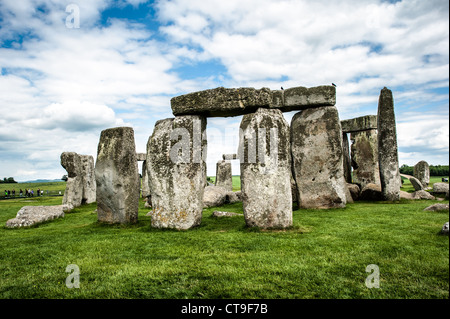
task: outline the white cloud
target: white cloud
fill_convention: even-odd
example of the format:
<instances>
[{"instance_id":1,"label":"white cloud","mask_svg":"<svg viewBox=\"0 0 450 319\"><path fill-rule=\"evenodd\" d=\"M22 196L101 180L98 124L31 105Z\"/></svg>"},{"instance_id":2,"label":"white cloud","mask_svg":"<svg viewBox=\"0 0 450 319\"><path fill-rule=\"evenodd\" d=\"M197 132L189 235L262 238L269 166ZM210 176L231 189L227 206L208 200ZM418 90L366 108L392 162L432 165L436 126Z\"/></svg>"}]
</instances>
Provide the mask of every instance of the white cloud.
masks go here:
<instances>
[{"instance_id":1,"label":"white cloud","mask_svg":"<svg viewBox=\"0 0 450 319\"><path fill-rule=\"evenodd\" d=\"M416 111L418 116L398 121L399 145L406 157L431 151L430 145L444 145L438 152L448 152L448 136L441 127L448 129L448 111L431 119L423 118L420 112L438 105L442 110L448 103L448 93L436 94L436 90L449 87L449 25L447 0L421 1L406 0L394 3L378 0L353 1L233 0L179 0L150 2L143 0L96 0L74 2L80 7L80 29L69 29L65 25L67 3L51 0L1 0L0 5L0 92L0 153L19 156L29 161L20 168L24 172L34 172L38 166L41 172L60 174L58 153L71 150L95 156L100 129L120 125L134 126L138 151L143 151L156 119L171 117L170 100L172 96L219 86L234 87L248 86L273 88L337 83L337 103L341 119L362 115L366 112L375 115L380 89L385 86L393 89L397 118L404 118L404 112ZM129 5L142 8L141 4L152 5L162 26L157 30L123 19L112 18L103 26L99 20L104 9L114 7L119 9ZM239 126L239 119L209 119L208 123L211 139L208 154L213 167L223 152L236 152L237 141L227 142L223 136L213 141L213 131ZM222 74L183 78L184 73L175 71L180 66L190 66L211 61L221 63L226 71ZM14 168L1 162L0 175ZM53 169L42 163L52 157ZM51 141L43 140L42 135L51 136Z\"/></svg>"}]
</instances>

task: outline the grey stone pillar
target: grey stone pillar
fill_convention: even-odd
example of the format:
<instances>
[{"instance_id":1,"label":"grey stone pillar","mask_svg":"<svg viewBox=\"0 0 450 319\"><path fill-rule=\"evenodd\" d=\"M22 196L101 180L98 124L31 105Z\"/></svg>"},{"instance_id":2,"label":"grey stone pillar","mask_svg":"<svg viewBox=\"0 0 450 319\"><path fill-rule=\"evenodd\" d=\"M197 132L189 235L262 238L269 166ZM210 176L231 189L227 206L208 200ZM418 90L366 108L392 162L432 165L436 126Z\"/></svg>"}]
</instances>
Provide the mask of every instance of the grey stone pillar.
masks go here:
<instances>
[{"instance_id":1,"label":"grey stone pillar","mask_svg":"<svg viewBox=\"0 0 450 319\"><path fill-rule=\"evenodd\" d=\"M427 187L430 181L430 175L429 164L425 161L420 161L414 166L414 170L413 173L414 177L418 179L423 186L423 187Z\"/></svg>"},{"instance_id":2,"label":"grey stone pillar","mask_svg":"<svg viewBox=\"0 0 450 319\"><path fill-rule=\"evenodd\" d=\"M83 194L82 165L80 156L74 152L63 152L60 158L61 164L67 172L68 179L66 183L66 188L64 194L62 203L65 211L69 211L77 207L81 206L82 202Z\"/></svg>"},{"instance_id":3,"label":"grey stone pillar","mask_svg":"<svg viewBox=\"0 0 450 319\"><path fill-rule=\"evenodd\" d=\"M140 180L136 155L134 135L134 130L130 127L119 127L105 130L101 132L95 169L97 188L97 205L98 221L108 223L136 223L138 219L139 191Z\"/></svg>"},{"instance_id":4,"label":"grey stone pillar","mask_svg":"<svg viewBox=\"0 0 450 319\"><path fill-rule=\"evenodd\" d=\"M399 169L396 127L393 96L391 91L385 87L381 91L379 98L377 119L378 137L378 153L380 178L383 200L395 201L400 199L400 189L401 185Z\"/></svg>"},{"instance_id":5,"label":"grey stone pillar","mask_svg":"<svg viewBox=\"0 0 450 319\"><path fill-rule=\"evenodd\" d=\"M232 191L232 166L230 161L228 160L221 160L217 162L216 167L216 175L215 186L219 186L223 187L228 190Z\"/></svg>"},{"instance_id":6,"label":"grey stone pillar","mask_svg":"<svg viewBox=\"0 0 450 319\"><path fill-rule=\"evenodd\" d=\"M353 168L353 183L359 184L362 190L369 183L380 185L378 153L377 130L366 130L368 131L351 132L351 138L352 142L351 149L351 161Z\"/></svg>"},{"instance_id":7,"label":"grey stone pillar","mask_svg":"<svg viewBox=\"0 0 450 319\"><path fill-rule=\"evenodd\" d=\"M148 176L147 165L147 161L143 161L142 168L142 197L145 198L149 196L150 196L149 178Z\"/></svg>"},{"instance_id":8,"label":"grey stone pillar","mask_svg":"<svg viewBox=\"0 0 450 319\"><path fill-rule=\"evenodd\" d=\"M345 207L348 201L352 201L351 196L344 178L343 162L342 132L337 109L333 106L316 108L304 110L294 115L291 124L291 146L294 175L298 190L299 207L304 208L324 208Z\"/></svg>"},{"instance_id":9,"label":"grey stone pillar","mask_svg":"<svg viewBox=\"0 0 450 319\"><path fill-rule=\"evenodd\" d=\"M82 203L90 204L96 202L96 190L95 169L94 160L93 156L89 155L80 155L81 162L83 167L82 176L83 192L82 199Z\"/></svg>"},{"instance_id":10,"label":"grey stone pillar","mask_svg":"<svg viewBox=\"0 0 450 319\"><path fill-rule=\"evenodd\" d=\"M280 110L260 108L255 113L244 115L240 127L239 153L241 176L241 187L243 202L244 217L247 225L251 227L272 228L284 228L292 226L291 164L290 147L290 136L289 127Z\"/></svg>"},{"instance_id":11,"label":"grey stone pillar","mask_svg":"<svg viewBox=\"0 0 450 319\"><path fill-rule=\"evenodd\" d=\"M206 181L206 117L193 115L187 115L158 121L155 125L154 131L147 144L147 168L152 202L151 227L162 228L188 229L197 226L201 223L203 204L203 194Z\"/></svg>"}]
</instances>

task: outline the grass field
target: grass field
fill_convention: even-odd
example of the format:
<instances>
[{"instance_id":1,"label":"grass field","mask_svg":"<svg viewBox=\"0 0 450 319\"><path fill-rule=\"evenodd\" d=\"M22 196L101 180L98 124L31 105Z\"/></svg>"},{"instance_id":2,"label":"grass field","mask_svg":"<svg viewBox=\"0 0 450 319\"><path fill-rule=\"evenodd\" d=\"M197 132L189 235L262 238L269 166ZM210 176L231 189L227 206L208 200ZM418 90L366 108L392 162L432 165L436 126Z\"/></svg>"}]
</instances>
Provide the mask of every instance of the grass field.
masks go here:
<instances>
[{"instance_id":1,"label":"grass field","mask_svg":"<svg viewBox=\"0 0 450 319\"><path fill-rule=\"evenodd\" d=\"M27 198L0 201L0 298L209 298L213 299L292 298L389 298L449 298L449 238L439 234L442 225L449 220L449 211L427 212L423 208L440 201L401 201L397 203L356 202L343 209L321 210L297 210L293 213L294 227L284 231L267 231L246 228L243 216L218 219L210 216L216 208L205 209L201 226L188 231L160 230L151 228L144 202L140 202L138 224L129 226L110 226L97 223L96 204L86 205L60 219L27 229L7 229L3 226L23 205L60 205L62 197ZM66 266L76 264L80 270L80 289L66 288ZM365 281L369 274L365 268L371 264L378 265L380 272L380 288L366 288ZM242 212L242 202L219 207L221 211Z\"/></svg>"}]
</instances>

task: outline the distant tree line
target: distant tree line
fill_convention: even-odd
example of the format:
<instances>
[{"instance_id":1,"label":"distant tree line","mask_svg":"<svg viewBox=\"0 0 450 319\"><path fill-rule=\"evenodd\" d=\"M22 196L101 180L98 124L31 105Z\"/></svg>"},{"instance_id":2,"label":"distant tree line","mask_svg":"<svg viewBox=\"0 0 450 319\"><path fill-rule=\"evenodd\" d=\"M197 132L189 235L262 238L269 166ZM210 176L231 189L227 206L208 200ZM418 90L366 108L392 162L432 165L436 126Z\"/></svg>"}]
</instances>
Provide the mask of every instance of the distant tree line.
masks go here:
<instances>
[{"instance_id":1,"label":"distant tree line","mask_svg":"<svg viewBox=\"0 0 450 319\"><path fill-rule=\"evenodd\" d=\"M449 176L449 166L447 165L439 165L433 166L435 165L431 165L429 166L430 172L430 176ZM405 164L400 167L400 173L408 175L413 175L414 167Z\"/></svg>"},{"instance_id":2,"label":"distant tree line","mask_svg":"<svg viewBox=\"0 0 450 319\"><path fill-rule=\"evenodd\" d=\"M9 178L4 177L4 179L2 180L0 180L0 183L17 183L14 179L13 177L9 177Z\"/></svg>"}]
</instances>

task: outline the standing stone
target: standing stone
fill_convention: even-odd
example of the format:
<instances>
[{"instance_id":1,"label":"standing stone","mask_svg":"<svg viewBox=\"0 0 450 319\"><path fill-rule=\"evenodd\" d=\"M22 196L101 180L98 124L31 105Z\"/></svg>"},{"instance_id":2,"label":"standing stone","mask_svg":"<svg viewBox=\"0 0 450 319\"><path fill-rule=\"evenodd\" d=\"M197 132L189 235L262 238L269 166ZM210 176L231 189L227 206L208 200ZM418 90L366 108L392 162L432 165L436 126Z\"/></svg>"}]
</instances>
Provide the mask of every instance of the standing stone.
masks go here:
<instances>
[{"instance_id":1,"label":"standing stone","mask_svg":"<svg viewBox=\"0 0 450 319\"><path fill-rule=\"evenodd\" d=\"M97 188L97 203L98 221L108 223L136 223L138 219L139 191L140 181L135 147L134 130L130 127L119 127L105 130L101 132L95 169Z\"/></svg>"},{"instance_id":2,"label":"standing stone","mask_svg":"<svg viewBox=\"0 0 450 319\"><path fill-rule=\"evenodd\" d=\"M141 179L142 187L142 196L143 198L147 198L151 195L150 190L149 184L149 180L146 161L144 161L142 165L142 181Z\"/></svg>"},{"instance_id":3,"label":"standing stone","mask_svg":"<svg viewBox=\"0 0 450 319\"><path fill-rule=\"evenodd\" d=\"M94 160L93 156L89 155L80 155L81 163L83 167L82 172L82 182L83 186L82 203L90 204L96 202L96 190L95 171Z\"/></svg>"},{"instance_id":4,"label":"standing stone","mask_svg":"<svg viewBox=\"0 0 450 319\"><path fill-rule=\"evenodd\" d=\"M216 175L215 186L219 186L223 187L228 190L232 191L232 166L230 161L226 160L221 160L217 162L216 167Z\"/></svg>"},{"instance_id":5,"label":"standing stone","mask_svg":"<svg viewBox=\"0 0 450 319\"><path fill-rule=\"evenodd\" d=\"M344 132L343 133L342 137L343 149L343 161L344 177L347 183L352 183L352 168L350 154L350 149L349 145L348 134Z\"/></svg>"},{"instance_id":6,"label":"standing stone","mask_svg":"<svg viewBox=\"0 0 450 319\"><path fill-rule=\"evenodd\" d=\"M255 113L244 116L240 124L239 147L239 153L241 177L241 186L244 216L247 226L265 228L284 228L292 226L291 164L290 147L290 136L289 127L280 110L259 108Z\"/></svg>"},{"instance_id":7,"label":"standing stone","mask_svg":"<svg viewBox=\"0 0 450 319\"><path fill-rule=\"evenodd\" d=\"M77 207L81 206L82 202L83 194L82 165L80 156L74 152L63 152L60 157L61 161L61 165L65 168L68 174L68 179L66 183L66 188L64 194L62 203L65 211L69 211Z\"/></svg>"},{"instance_id":8,"label":"standing stone","mask_svg":"<svg viewBox=\"0 0 450 319\"><path fill-rule=\"evenodd\" d=\"M147 168L152 202L151 227L162 228L188 229L200 225L202 216L204 187L206 183L206 118L198 115L187 115L158 121L155 125L154 131L147 144Z\"/></svg>"},{"instance_id":9,"label":"standing stone","mask_svg":"<svg viewBox=\"0 0 450 319\"><path fill-rule=\"evenodd\" d=\"M377 119L378 135L378 152L380 179L383 196L384 200L395 201L400 199L400 190L401 184L399 175L398 150L397 144L396 125L394 110L394 104L392 92L385 87L381 91L379 98Z\"/></svg>"},{"instance_id":10,"label":"standing stone","mask_svg":"<svg viewBox=\"0 0 450 319\"><path fill-rule=\"evenodd\" d=\"M413 176L418 179L423 186L423 187L427 187L430 181L430 175L429 164L425 161L419 161L414 167Z\"/></svg>"},{"instance_id":11,"label":"standing stone","mask_svg":"<svg viewBox=\"0 0 450 319\"><path fill-rule=\"evenodd\" d=\"M89 204L96 201L96 186L95 177L94 160L92 156L88 155L80 155L74 152L63 152L61 155L61 165L65 168L68 173L68 179L66 184L66 188L63 199L64 210L69 211L86 203Z\"/></svg>"},{"instance_id":12,"label":"standing stone","mask_svg":"<svg viewBox=\"0 0 450 319\"><path fill-rule=\"evenodd\" d=\"M376 184L380 184L378 157L378 153L377 130L367 130L369 131L352 132L351 137L352 142L351 149L351 160L353 168L353 183L359 184L361 189L370 183Z\"/></svg>"},{"instance_id":13,"label":"standing stone","mask_svg":"<svg viewBox=\"0 0 450 319\"><path fill-rule=\"evenodd\" d=\"M346 203L352 201L351 195L346 184L343 169L343 158L342 133L337 108L332 106L304 110L294 115L291 124L291 146L294 174L298 190L299 207L304 208L324 208L345 207Z\"/></svg>"}]
</instances>

